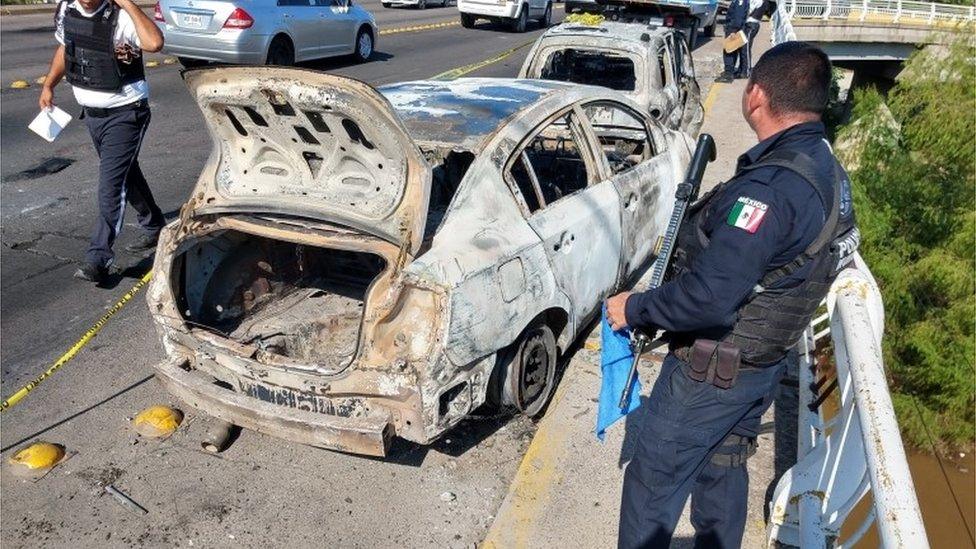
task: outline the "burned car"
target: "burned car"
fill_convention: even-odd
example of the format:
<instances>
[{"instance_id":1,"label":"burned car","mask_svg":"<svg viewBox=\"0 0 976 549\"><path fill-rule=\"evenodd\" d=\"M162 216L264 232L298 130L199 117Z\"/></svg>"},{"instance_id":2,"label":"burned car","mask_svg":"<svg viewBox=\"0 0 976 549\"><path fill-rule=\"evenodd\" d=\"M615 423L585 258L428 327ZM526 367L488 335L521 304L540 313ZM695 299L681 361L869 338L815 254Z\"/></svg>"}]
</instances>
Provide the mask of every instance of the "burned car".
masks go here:
<instances>
[{"instance_id":1,"label":"burned car","mask_svg":"<svg viewBox=\"0 0 976 549\"><path fill-rule=\"evenodd\" d=\"M669 128L681 130L694 137L699 133L705 117L691 54L681 32L671 28L628 22L603 21L596 24L564 23L551 28L534 43L519 73L520 78L536 78L603 86L622 92L644 108L646 112Z\"/></svg>"},{"instance_id":2,"label":"burned car","mask_svg":"<svg viewBox=\"0 0 976 549\"><path fill-rule=\"evenodd\" d=\"M352 79L308 70L248 67L188 71L184 76L213 136L214 150L182 214L162 232L147 301L169 358L157 365L157 375L169 392L203 412L248 429L314 446L382 456L392 435L427 444L486 401L536 415L552 393L557 359L599 308L602 299L632 277L666 226L675 188L689 159L691 143L683 134L666 130L623 96L608 89L534 80L469 79L404 83L376 89ZM610 112L615 124L591 123Z\"/></svg>"}]
</instances>

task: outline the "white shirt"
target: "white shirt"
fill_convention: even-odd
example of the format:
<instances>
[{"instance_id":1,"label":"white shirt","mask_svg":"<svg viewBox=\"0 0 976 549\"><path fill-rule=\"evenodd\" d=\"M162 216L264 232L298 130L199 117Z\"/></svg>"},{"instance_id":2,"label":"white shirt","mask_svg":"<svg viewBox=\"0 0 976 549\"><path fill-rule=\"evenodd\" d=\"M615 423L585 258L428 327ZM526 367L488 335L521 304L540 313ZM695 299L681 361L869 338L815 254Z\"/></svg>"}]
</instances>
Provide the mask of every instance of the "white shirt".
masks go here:
<instances>
[{"instance_id":1,"label":"white shirt","mask_svg":"<svg viewBox=\"0 0 976 549\"><path fill-rule=\"evenodd\" d=\"M752 12L762 6L764 0L749 0L748 5L749 12L750 16L748 17L747 22L754 23L760 23L761 21L751 16Z\"/></svg>"},{"instance_id":2,"label":"white shirt","mask_svg":"<svg viewBox=\"0 0 976 549\"><path fill-rule=\"evenodd\" d=\"M147 81L143 79L129 84L124 84L121 90L117 93L92 90L71 86L77 103L83 106L99 108L112 108L122 106L148 97L149 89ZM141 44L134 23L129 15L120 8L114 35L114 40L116 48L128 46L137 50L141 50ZM112 0L107 0L92 12L88 12L76 1L62 3L57 14L55 37L59 44L64 45L64 12L69 7L76 9L83 17L90 18L101 12Z\"/></svg>"}]
</instances>

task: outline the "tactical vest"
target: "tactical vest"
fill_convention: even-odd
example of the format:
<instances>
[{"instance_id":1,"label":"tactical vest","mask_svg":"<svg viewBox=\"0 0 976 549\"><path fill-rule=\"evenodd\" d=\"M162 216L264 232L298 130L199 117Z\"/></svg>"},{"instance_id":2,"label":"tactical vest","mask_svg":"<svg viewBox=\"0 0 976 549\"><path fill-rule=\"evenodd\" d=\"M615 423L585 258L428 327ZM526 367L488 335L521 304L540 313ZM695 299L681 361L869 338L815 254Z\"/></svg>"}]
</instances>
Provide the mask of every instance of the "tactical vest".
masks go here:
<instances>
[{"instance_id":1,"label":"tactical vest","mask_svg":"<svg viewBox=\"0 0 976 549\"><path fill-rule=\"evenodd\" d=\"M64 10L63 23L65 50L66 78L69 83L80 88L97 91L119 93L124 85L133 83L145 78L142 54L138 49L133 58L125 61L118 59L115 49L114 35L120 10L112 0L108 0L108 4L98 13L91 18L85 17L73 7L66 6Z\"/></svg>"},{"instance_id":2,"label":"tactical vest","mask_svg":"<svg viewBox=\"0 0 976 549\"><path fill-rule=\"evenodd\" d=\"M830 288L838 273L850 263L858 246L860 235L855 223L847 175L836 160L831 182L818 175L814 161L804 153L786 150L772 152L751 165L740 169L737 175L763 167L778 167L795 172L814 189L828 213L824 226L818 235L803 252L790 262L767 273L738 310L734 326L720 339L738 346L743 363L755 366L769 365L778 361L798 342ZM703 229L708 202L721 193L724 184L699 201L692 209L690 218L680 231L674 264L676 273L689 269L695 258L709 243ZM802 282L792 287L777 287L784 279L806 266L808 270ZM678 347L691 344L679 334L673 340ZM831 199L824 190L829 184L833 189Z\"/></svg>"}]
</instances>

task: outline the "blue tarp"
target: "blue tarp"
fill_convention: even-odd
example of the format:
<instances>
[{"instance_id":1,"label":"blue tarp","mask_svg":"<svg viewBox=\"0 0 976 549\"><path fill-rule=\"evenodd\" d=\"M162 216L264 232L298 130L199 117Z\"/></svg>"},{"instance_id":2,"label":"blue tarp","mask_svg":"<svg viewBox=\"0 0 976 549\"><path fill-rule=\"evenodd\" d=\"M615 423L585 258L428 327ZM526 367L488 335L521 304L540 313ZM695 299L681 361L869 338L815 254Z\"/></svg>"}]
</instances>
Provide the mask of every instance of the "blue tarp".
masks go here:
<instances>
[{"instance_id":1,"label":"blue tarp","mask_svg":"<svg viewBox=\"0 0 976 549\"><path fill-rule=\"evenodd\" d=\"M630 342L630 329L613 331L607 319L606 310L604 305L601 322L601 362L602 382L599 400L597 421L595 433L598 439L602 441L607 428L615 422L640 406L640 383L638 377L634 378L629 402L626 411L622 410L619 405L634 357Z\"/></svg>"}]
</instances>

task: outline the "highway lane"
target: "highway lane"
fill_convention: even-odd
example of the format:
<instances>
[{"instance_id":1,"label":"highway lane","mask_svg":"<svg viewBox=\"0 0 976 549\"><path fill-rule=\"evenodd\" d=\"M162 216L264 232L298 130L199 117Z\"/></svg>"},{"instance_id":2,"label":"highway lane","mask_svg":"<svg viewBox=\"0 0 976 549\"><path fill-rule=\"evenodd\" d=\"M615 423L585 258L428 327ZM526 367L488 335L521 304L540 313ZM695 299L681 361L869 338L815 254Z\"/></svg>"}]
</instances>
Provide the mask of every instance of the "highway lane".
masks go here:
<instances>
[{"instance_id":1,"label":"highway lane","mask_svg":"<svg viewBox=\"0 0 976 549\"><path fill-rule=\"evenodd\" d=\"M407 546L468 547L480 540L505 491L534 428L529 420L486 417L472 419L430 449L399 443L388 460L370 460L288 444L254 433L244 433L226 454L216 458L199 451L195 424L163 444L134 441L124 421L146 405L170 400L148 376L162 354L141 295L111 320L101 334L72 361L13 410L4 413L0 440L5 451L20 441L40 437L65 444L79 454L38 484L22 483L8 475L1 477L5 502L0 538L13 547L35 543L183 545L194 539L197 546L328 543L356 548L398 543ZM135 281L135 268L112 289L98 289L70 277L83 255L94 211L96 172L91 146L83 124L74 121L54 145L27 134L26 125L36 112L37 86L28 90L0 90L0 334L2 340L0 390L5 396L53 361ZM173 64L149 69L154 118L140 160L163 210L172 216L187 197L210 150L210 140ZM343 60L313 62L309 67L356 77L376 85L426 77L487 58L538 37L540 31L517 35L482 24L477 29L449 28L381 36L375 60L359 66ZM34 56L49 56L51 29L35 15L0 19L3 69L32 66ZM384 26L455 19L455 7L424 10L383 9L376 0L365 1ZM149 519L135 520L99 491L105 481L114 482L150 509ZM715 41L701 45L694 56L704 85L718 72L719 44ZM471 74L482 76L514 76L527 51L525 47L508 58ZM64 158L72 162L58 173L29 177L23 173L50 158ZM63 108L77 113L68 88L61 86L57 96ZM131 212L118 249L134 236ZM120 254L120 263L139 266L139 258ZM455 501L441 501L443 492L454 493Z\"/></svg>"}]
</instances>

